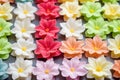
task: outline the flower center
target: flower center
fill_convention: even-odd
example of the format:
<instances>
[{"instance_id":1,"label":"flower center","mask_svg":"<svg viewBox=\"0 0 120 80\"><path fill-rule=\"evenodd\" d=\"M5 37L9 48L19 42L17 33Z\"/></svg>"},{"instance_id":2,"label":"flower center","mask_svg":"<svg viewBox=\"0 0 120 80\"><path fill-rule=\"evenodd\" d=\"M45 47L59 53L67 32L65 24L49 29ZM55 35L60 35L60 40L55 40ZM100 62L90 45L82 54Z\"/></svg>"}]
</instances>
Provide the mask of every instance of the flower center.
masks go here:
<instances>
[{"instance_id":1,"label":"flower center","mask_svg":"<svg viewBox=\"0 0 120 80\"><path fill-rule=\"evenodd\" d=\"M45 31L48 32L49 32L49 28L46 28Z\"/></svg>"},{"instance_id":2,"label":"flower center","mask_svg":"<svg viewBox=\"0 0 120 80\"><path fill-rule=\"evenodd\" d=\"M71 33L74 33L75 31L72 27L70 30Z\"/></svg>"},{"instance_id":3,"label":"flower center","mask_svg":"<svg viewBox=\"0 0 120 80\"><path fill-rule=\"evenodd\" d=\"M98 30L101 28L99 26L95 26L95 29Z\"/></svg>"},{"instance_id":4,"label":"flower center","mask_svg":"<svg viewBox=\"0 0 120 80\"><path fill-rule=\"evenodd\" d=\"M1 10L0 13L1 14L5 14L5 12Z\"/></svg>"},{"instance_id":5,"label":"flower center","mask_svg":"<svg viewBox=\"0 0 120 80\"><path fill-rule=\"evenodd\" d=\"M28 10L24 10L23 12L24 14L28 14Z\"/></svg>"},{"instance_id":6,"label":"flower center","mask_svg":"<svg viewBox=\"0 0 120 80\"><path fill-rule=\"evenodd\" d=\"M49 69L47 69L43 72L45 72L45 74L49 74L50 73Z\"/></svg>"},{"instance_id":7,"label":"flower center","mask_svg":"<svg viewBox=\"0 0 120 80\"><path fill-rule=\"evenodd\" d=\"M96 12L92 9L88 10L91 12L89 13L93 13Z\"/></svg>"},{"instance_id":8,"label":"flower center","mask_svg":"<svg viewBox=\"0 0 120 80\"><path fill-rule=\"evenodd\" d=\"M96 47L94 47L94 50L97 51L99 49Z\"/></svg>"},{"instance_id":9,"label":"flower center","mask_svg":"<svg viewBox=\"0 0 120 80\"><path fill-rule=\"evenodd\" d=\"M25 47L20 48L24 51L26 51L28 49Z\"/></svg>"},{"instance_id":10,"label":"flower center","mask_svg":"<svg viewBox=\"0 0 120 80\"><path fill-rule=\"evenodd\" d=\"M23 28L21 30L22 33L26 32L26 30L27 29Z\"/></svg>"},{"instance_id":11,"label":"flower center","mask_svg":"<svg viewBox=\"0 0 120 80\"><path fill-rule=\"evenodd\" d=\"M98 66L97 65L96 70L97 72L101 72L102 71L102 67Z\"/></svg>"},{"instance_id":12,"label":"flower center","mask_svg":"<svg viewBox=\"0 0 120 80\"><path fill-rule=\"evenodd\" d=\"M74 51L76 49L74 48L70 48L70 50Z\"/></svg>"},{"instance_id":13,"label":"flower center","mask_svg":"<svg viewBox=\"0 0 120 80\"><path fill-rule=\"evenodd\" d=\"M75 68L71 67L73 68L70 68L71 73L72 72L75 72Z\"/></svg>"},{"instance_id":14,"label":"flower center","mask_svg":"<svg viewBox=\"0 0 120 80\"><path fill-rule=\"evenodd\" d=\"M4 28L0 27L0 31L2 31L2 29Z\"/></svg>"},{"instance_id":15,"label":"flower center","mask_svg":"<svg viewBox=\"0 0 120 80\"><path fill-rule=\"evenodd\" d=\"M116 13L116 9L112 8L110 10L112 14Z\"/></svg>"},{"instance_id":16,"label":"flower center","mask_svg":"<svg viewBox=\"0 0 120 80\"><path fill-rule=\"evenodd\" d=\"M18 73L22 73L24 70L23 68L18 68Z\"/></svg>"},{"instance_id":17,"label":"flower center","mask_svg":"<svg viewBox=\"0 0 120 80\"><path fill-rule=\"evenodd\" d=\"M116 29L120 31L120 27L119 27Z\"/></svg>"},{"instance_id":18,"label":"flower center","mask_svg":"<svg viewBox=\"0 0 120 80\"><path fill-rule=\"evenodd\" d=\"M48 9L45 11L48 13L50 13L50 10Z\"/></svg>"}]
</instances>

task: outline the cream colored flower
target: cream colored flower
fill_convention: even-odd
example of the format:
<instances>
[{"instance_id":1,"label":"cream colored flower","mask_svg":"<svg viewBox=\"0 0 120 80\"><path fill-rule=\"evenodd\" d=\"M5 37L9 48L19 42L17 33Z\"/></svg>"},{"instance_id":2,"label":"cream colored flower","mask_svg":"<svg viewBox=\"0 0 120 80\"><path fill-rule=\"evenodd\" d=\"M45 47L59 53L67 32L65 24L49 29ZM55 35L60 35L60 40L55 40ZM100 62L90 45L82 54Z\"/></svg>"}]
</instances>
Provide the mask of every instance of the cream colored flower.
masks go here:
<instances>
[{"instance_id":1,"label":"cream colored flower","mask_svg":"<svg viewBox=\"0 0 120 80\"><path fill-rule=\"evenodd\" d=\"M91 2L100 1L98 0L79 0L81 4L82 3Z\"/></svg>"},{"instance_id":2,"label":"cream colored flower","mask_svg":"<svg viewBox=\"0 0 120 80\"><path fill-rule=\"evenodd\" d=\"M68 2L72 2L77 1L79 0L59 0L57 1L61 3Z\"/></svg>"},{"instance_id":3,"label":"cream colored flower","mask_svg":"<svg viewBox=\"0 0 120 80\"><path fill-rule=\"evenodd\" d=\"M7 3L1 4L0 5L0 18L2 18L6 20L11 20L12 18L12 14L11 13L14 8L12 6L11 7L9 2L8 1Z\"/></svg>"},{"instance_id":4,"label":"cream colored flower","mask_svg":"<svg viewBox=\"0 0 120 80\"><path fill-rule=\"evenodd\" d=\"M105 4L104 8L104 12L103 17L108 19L109 20L117 19L120 18L120 5L118 4L112 4L108 3L110 4Z\"/></svg>"},{"instance_id":5,"label":"cream colored flower","mask_svg":"<svg viewBox=\"0 0 120 80\"><path fill-rule=\"evenodd\" d=\"M33 6L31 2L27 2L25 3L17 3L17 7L14 11L14 12L18 17L18 19L21 19L30 18L31 20L35 19L35 15L34 14L37 10L37 8Z\"/></svg>"},{"instance_id":6,"label":"cream colored flower","mask_svg":"<svg viewBox=\"0 0 120 80\"><path fill-rule=\"evenodd\" d=\"M60 11L60 15L63 15L64 16L64 20L68 20L67 19L72 17L73 18L75 19L81 16L80 11L81 8L79 4L77 3L79 2L66 2L62 4L61 3L60 8L63 10Z\"/></svg>"},{"instance_id":7,"label":"cream colored flower","mask_svg":"<svg viewBox=\"0 0 120 80\"><path fill-rule=\"evenodd\" d=\"M92 58L88 58L88 63L85 68L88 70L87 78L95 78L95 80L104 80L104 78L110 78L111 80L112 76L112 73L111 75L110 69L112 69L113 64L110 62L106 60L104 56L102 56L96 59Z\"/></svg>"},{"instance_id":8,"label":"cream colored flower","mask_svg":"<svg viewBox=\"0 0 120 80\"><path fill-rule=\"evenodd\" d=\"M120 58L120 35L118 35L114 38L116 39L108 39L108 40L109 43L108 48L111 52L111 57L116 58Z\"/></svg>"}]
</instances>

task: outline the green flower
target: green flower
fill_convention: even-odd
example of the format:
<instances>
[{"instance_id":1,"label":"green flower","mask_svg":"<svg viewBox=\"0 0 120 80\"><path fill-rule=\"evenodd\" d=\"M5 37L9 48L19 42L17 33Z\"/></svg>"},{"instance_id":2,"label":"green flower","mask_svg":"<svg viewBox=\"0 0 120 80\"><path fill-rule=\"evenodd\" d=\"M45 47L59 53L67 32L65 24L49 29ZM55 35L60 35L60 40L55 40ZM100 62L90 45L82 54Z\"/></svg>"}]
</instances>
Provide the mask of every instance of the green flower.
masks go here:
<instances>
[{"instance_id":1,"label":"green flower","mask_svg":"<svg viewBox=\"0 0 120 80\"><path fill-rule=\"evenodd\" d=\"M102 2L107 3L117 3L118 0L102 0Z\"/></svg>"},{"instance_id":2,"label":"green flower","mask_svg":"<svg viewBox=\"0 0 120 80\"><path fill-rule=\"evenodd\" d=\"M0 18L0 37L7 36L11 35L11 32L10 27L13 25L11 23L7 22L3 19Z\"/></svg>"},{"instance_id":3,"label":"green flower","mask_svg":"<svg viewBox=\"0 0 120 80\"><path fill-rule=\"evenodd\" d=\"M11 44L9 43L7 38L3 37L4 38L0 38L0 58L5 59L7 59L9 56L10 51L11 53Z\"/></svg>"},{"instance_id":4,"label":"green flower","mask_svg":"<svg viewBox=\"0 0 120 80\"><path fill-rule=\"evenodd\" d=\"M88 2L84 4L83 5L81 11L82 15L89 19L90 18L96 18L101 16L101 13L103 9L102 8L100 3Z\"/></svg>"},{"instance_id":5,"label":"green flower","mask_svg":"<svg viewBox=\"0 0 120 80\"><path fill-rule=\"evenodd\" d=\"M103 18L98 18L96 19L91 19L88 21L89 22L85 24L86 29L87 29L85 33L87 37L94 37L96 35L100 36L103 40L104 39L106 38L106 34L109 34L110 32L108 25L108 23L106 20L105 22Z\"/></svg>"},{"instance_id":6,"label":"green flower","mask_svg":"<svg viewBox=\"0 0 120 80\"><path fill-rule=\"evenodd\" d=\"M6 74L8 67L9 66L5 63L0 59L0 80L5 80L8 76L7 72Z\"/></svg>"},{"instance_id":7,"label":"green flower","mask_svg":"<svg viewBox=\"0 0 120 80\"><path fill-rule=\"evenodd\" d=\"M34 0L16 0L16 2L20 2L24 3L25 2L30 2Z\"/></svg>"},{"instance_id":8,"label":"green flower","mask_svg":"<svg viewBox=\"0 0 120 80\"><path fill-rule=\"evenodd\" d=\"M109 25L112 32L112 36L114 37L118 34L120 34L120 20L114 20L110 22Z\"/></svg>"}]
</instances>

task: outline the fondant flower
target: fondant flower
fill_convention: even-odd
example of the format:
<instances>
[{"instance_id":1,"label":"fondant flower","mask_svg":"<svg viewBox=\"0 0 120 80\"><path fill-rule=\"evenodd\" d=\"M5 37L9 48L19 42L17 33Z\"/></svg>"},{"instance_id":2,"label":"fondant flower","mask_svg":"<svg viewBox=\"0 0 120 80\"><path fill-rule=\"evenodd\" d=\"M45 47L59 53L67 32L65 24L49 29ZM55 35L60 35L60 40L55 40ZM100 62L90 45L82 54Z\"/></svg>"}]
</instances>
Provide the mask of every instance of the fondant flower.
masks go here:
<instances>
[{"instance_id":1,"label":"fondant flower","mask_svg":"<svg viewBox=\"0 0 120 80\"><path fill-rule=\"evenodd\" d=\"M17 43L12 44L13 53L11 54L14 56L28 58L34 58L34 55L32 51L36 48L36 45L34 43L27 40L21 39L17 40Z\"/></svg>"},{"instance_id":2,"label":"fondant flower","mask_svg":"<svg viewBox=\"0 0 120 80\"><path fill-rule=\"evenodd\" d=\"M86 64L85 62L81 61L79 61L79 59L75 57L75 58L70 59L72 60L66 60L68 59L64 58L61 66L60 67L61 73L63 77L66 77L66 80L79 80L79 77L82 76L86 75L87 74L87 70L84 68Z\"/></svg>"},{"instance_id":3,"label":"fondant flower","mask_svg":"<svg viewBox=\"0 0 120 80\"><path fill-rule=\"evenodd\" d=\"M14 8L12 6L11 7L9 2L8 1L7 3L1 4L0 5L0 18L2 18L6 20L11 20L12 18L12 14L11 13Z\"/></svg>"},{"instance_id":4,"label":"fondant flower","mask_svg":"<svg viewBox=\"0 0 120 80\"><path fill-rule=\"evenodd\" d=\"M87 19L92 18L96 18L101 16L101 13L103 9L102 8L100 3L89 2L85 2L87 3L83 4L81 11L82 15L86 17Z\"/></svg>"},{"instance_id":5,"label":"fondant flower","mask_svg":"<svg viewBox=\"0 0 120 80\"><path fill-rule=\"evenodd\" d=\"M88 63L85 68L88 70L87 78L95 78L95 80L104 80L104 78L110 78L111 80L112 76L112 73L111 75L110 69L112 69L113 64L109 61L106 60L104 56L102 56L96 59L92 58L88 58Z\"/></svg>"},{"instance_id":6,"label":"fondant flower","mask_svg":"<svg viewBox=\"0 0 120 80\"><path fill-rule=\"evenodd\" d=\"M1 38L0 39L0 58L3 59L7 59L9 56L10 51L11 53L11 45L8 41L7 38L3 37Z\"/></svg>"},{"instance_id":7,"label":"fondant flower","mask_svg":"<svg viewBox=\"0 0 120 80\"><path fill-rule=\"evenodd\" d=\"M57 76L59 73L59 69L58 71L59 65L55 63L54 63L53 59L50 59L45 62L41 61L37 61L36 66L33 70L33 74L36 75L37 75L37 80L54 80L54 76Z\"/></svg>"},{"instance_id":8,"label":"fondant flower","mask_svg":"<svg viewBox=\"0 0 120 80\"><path fill-rule=\"evenodd\" d=\"M32 2L34 0L16 0L16 2Z\"/></svg>"},{"instance_id":9,"label":"fondant flower","mask_svg":"<svg viewBox=\"0 0 120 80\"><path fill-rule=\"evenodd\" d=\"M120 78L120 60L116 60L115 59L114 64L112 69L114 70L113 77L118 78Z\"/></svg>"},{"instance_id":10,"label":"fondant flower","mask_svg":"<svg viewBox=\"0 0 120 80\"><path fill-rule=\"evenodd\" d=\"M15 80L17 79L20 80L18 79L23 80L32 80L30 79L26 79L31 75L33 67L32 66L32 60L25 60L22 58L17 58L15 62L16 63L9 63L8 74L12 75L12 79ZM19 79L22 78L24 79Z\"/></svg>"},{"instance_id":11,"label":"fondant flower","mask_svg":"<svg viewBox=\"0 0 120 80\"><path fill-rule=\"evenodd\" d=\"M118 3L116 2L120 0L118 0L102 0L102 2L107 3Z\"/></svg>"},{"instance_id":12,"label":"fondant flower","mask_svg":"<svg viewBox=\"0 0 120 80\"><path fill-rule=\"evenodd\" d=\"M82 47L84 44L84 42L82 41L75 41L77 40L73 37L69 37L66 41L62 41L62 44L59 50L63 53L64 53L64 57L67 58L79 57L80 59L82 57L82 53L83 53Z\"/></svg>"},{"instance_id":13,"label":"fondant flower","mask_svg":"<svg viewBox=\"0 0 120 80\"><path fill-rule=\"evenodd\" d=\"M36 29L35 37L38 38L43 38L47 36L52 36L50 37L56 38L57 36L58 31L59 33L59 29L56 25L56 20L49 20L41 19L39 26L38 26L34 29Z\"/></svg>"},{"instance_id":14,"label":"fondant flower","mask_svg":"<svg viewBox=\"0 0 120 80\"><path fill-rule=\"evenodd\" d=\"M54 39L52 37L48 36L43 39L45 40L38 40L36 41L37 45L37 49L35 51L36 56L37 54L37 58L51 58L57 56L59 56L61 54L59 50L58 50L61 45L62 44L58 41L54 41Z\"/></svg>"},{"instance_id":15,"label":"fondant flower","mask_svg":"<svg viewBox=\"0 0 120 80\"><path fill-rule=\"evenodd\" d=\"M45 19L53 19L59 17L59 13L58 13L60 8L58 7L60 6L56 6L54 3L50 2L47 2L49 3L42 3L37 5L39 9L38 10L36 13L38 15L42 18Z\"/></svg>"},{"instance_id":16,"label":"fondant flower","mask_svg":"<svg viewBox=\"0 0 120 80\"><path fill-rule=\"evenodd\" d=\"M59 3L71 2L77 1L76 2L79 0L58 0Z\"/></svg>"},{"instance_id":17,"label":"fondant flower","mask_svg":"<svg viewBox=\"0 0 120 80\"><path fill-rule=\"evenodd\" d=\"M92 37L96 35L100 36L102 39L106 39L106 35L110 33L109 27L107 26L109 26L108 22L104 21L104 19L102 18L98 18L96 19L92 19L88 21L89 22L85 24L86 30L87 28L86 33L87 38L88 37Z\"/></svg>"},{"instance_id":18,"label":"fondant flower","mask_svg":"<svg viewBox=\"0 0 120 80\"><path fill-rule=\"evenodd\" d=\"M118 34L120 34L120 20L114 20L109 23L109 28L110 26L112 33L113 38L114 37Z\"/></svg>"},{"instance_id":19,"label":"fondant flower","mask_svg":"<svg viewBox=\"0 0 120 80\"><path fill-rule=\"evenodd\" d=\"M77 38L78 39L82 39L83 37L82 32L86 31L85 30L85 28L82 24L82 21L80 20L75 20L71 18L70 19L69 18L67 22L60 23L60 24L62 28L60 32L60 34L65 35L67 37L73 36Z\"/></svg>"},{"instance_id":20,"label":"fondant flower","mask_svg":"<svg viewBox=\"0 0 120 80\"><path fill-rule=\"evenodd\" d=\"M35 28L34 30L35 26L35 25L30 22L30 19L23 19L25 20L20 21L22 20L16 20L15 24L13 25L16 26L12 29L12 33L16 35L15 36L19 39L20 38L27 38L31 37L31 34L35 32Z\"/></svg>"},{"instance_id":21,"label":"fondant flower","mask_svg":"<svg viewBox=\"0 0 120 80\"><path fill-rule=\"evenodd\" d=\"M6 2L14 3L14 0L0 0L0 3L8 3Z\"/></svg>"},{"instance_id":22,"label":"fondant flower","mask_svg":"<svg viewBox=\"0 0 120 80\"><path fill-rule=\"evenodd\" d=\"M104 12L103 17L108 19L109 20L117 19L120 18L120 5L118 4L112 4L108 3L110 4L105 4L104 8Z\"/></svg>"},{"instance_id":23,"label":"fondant flower","mask_svg":"<svg viewBox=\"0 0 120 80\"><path fill-rule=\"evenodd\" d=\"M64 20L68 20L68 18L72 18L71 17L75 19L80 17L81 16L80 12L81 6L79 6L78 2L66 2L62 4L61 3L60 8L61 8L60 15L63 15L64 16Z\"/></svg>"},{"instance_id":24,"label":"fondant flower","mask_svg":"<svg viewBox=\"0 0 120 80\"><path fill-rule=\"evenodd\" d=\"M109 51L107 47L107 42L106 41L102 41L102 39L98 36L96 36L92 39L89 38L85 40L85 46L82 47L82 48L85 52L86 57L95 57L96 58L101 56L102 55L107 55L107 54Z\"/></svg>"},{"instance_id":25,"label":"fondant flower","mask_svg":"<svg viewBox=\"0 0 120 80\"><path fill-rule=\"evenodd\" d=\"M35 15L34 14L37 10L37 8L31 5L33 4L31 2L27 2L25 3L17 3L17 7L14 11L14 15L15 13L18 17L18 19L24 19L29 18L31 20L35 19Z\"/></svg>"},{"instance_id":26,"label":"fondant flower","mask_svg":"<svg viewBox=\"0 0 120 80\"><path fill-rule=\"evenodd\" d=\"M0 37L7 36L9 36L11 33L10 26L11 28L12 24L8 22L7 22L3 19L0 18Z\"/></svg>"},{"instance_id":27,"label":"fondant flower","mask_svg":"<svg viewBox=\"0 0 120 80\"><path fill-rule=\"evenodd\" d=\"M111 57L114 58L120 58L120 35L118 35L114 38L116 39L108 39L109 44L108 47L108 48L111 52Z\"/></svg>"},{"instance_id":28,"label":"fondant flower","mask_svg":"<svg viewBox=\"0 0 120 80\"><path fill-rule=\"evenodd\" d=\"M45 2L46 3L47 2L51 2L56 3L58 1L56 0L35 0L35 2L39 4Z\"/></svg>"},{"instance_id":29,"label":"fondant flower","mask_svg":"<svg viewBox=\"0 0 120 80\"><path fill-rule=\"evenodd\" d=\"M81 4L82 3L91 2L95 2L100 0L79 0Z\"/></svg>"},{"instance_id":30,"label":"fondant flower","mask_svg":"<svg viewBox=\"0 0 120 80\"><path fill-rule=\"evenodd\" d=\"M4 79L8 78L8 74L6 72L8 68L8 65L5 63L0 59L0 80L6 80Z\"/></svg>"}]
</instances>

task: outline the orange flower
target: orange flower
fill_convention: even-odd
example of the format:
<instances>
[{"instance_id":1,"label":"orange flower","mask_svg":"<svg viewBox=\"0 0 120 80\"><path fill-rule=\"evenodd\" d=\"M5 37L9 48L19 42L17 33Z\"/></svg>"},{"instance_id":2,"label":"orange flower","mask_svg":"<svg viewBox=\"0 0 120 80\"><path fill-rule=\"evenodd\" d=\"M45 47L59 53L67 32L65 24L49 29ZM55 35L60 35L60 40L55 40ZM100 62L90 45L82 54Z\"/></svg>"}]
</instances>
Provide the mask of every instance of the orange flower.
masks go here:
<instances>
[{"instance_id":1,"label":"orange flower","mask_svg":"<svg viewBox=\"0 0 120 80\"><path fill-rule=\"evenodd\" d=\"M67 58L72 58L77 56L77 57L81 58L82 57L82 53L83 53L82 47L84 44L84 42L82 41L75 41L77 40L73 37L69 37L66 41L62 41L62 47L61 45L60 50L63 54L64 52L64 57Z\"/></svg>"},{"instance_id":2,"label":"orange flower","mask_svg":"<svg viewBox=\"0 0 120 80\"><path fill-rule=\"evenodd\" d=\"M86 52L85 55L87 57L92 57L97 58L102 55L107 55L108 51L109 53L107 46L107 42L106 41L102 41L102 39L98 36L96 36L92 39L89 38L85 40L86 45L85 46L84 45L82 49Z\"/></svg>"},{"instance_id":3,"label":"orange flower","mask_svg":"<svg viewBox=\"0 0 120 80\"><path fill-rule=\"evenodd\" d=\"M114 72L113 76L116 78L120 78L120 60L116 60L115 59L114 64L112 70L113 68Z\"/></svg>"}]
</instances>

